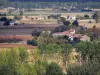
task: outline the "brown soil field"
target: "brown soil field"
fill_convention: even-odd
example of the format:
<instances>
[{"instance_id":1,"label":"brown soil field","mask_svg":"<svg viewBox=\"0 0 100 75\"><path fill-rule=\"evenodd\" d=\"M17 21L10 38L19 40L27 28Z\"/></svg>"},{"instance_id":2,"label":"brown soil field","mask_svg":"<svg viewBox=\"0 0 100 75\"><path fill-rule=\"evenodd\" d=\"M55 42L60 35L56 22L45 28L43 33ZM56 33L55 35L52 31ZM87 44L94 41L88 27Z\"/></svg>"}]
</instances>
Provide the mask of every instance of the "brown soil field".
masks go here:
<instances>
[{"instance_id":1,"label":"brown soil field","mask_svg":"<svg viewBox=\"0 0 100 75\"><path fill-rule=\"evenodd\" d=\"M92 28L94 25L98 28L100 28L100 23L90 23L86 22L82 23L82 22L78 24L81 26L83 26L84 25L88 27L88 28Z\"/></svg>"},{"instance_id":2,"label":"brown soil field","mask_svg":"<svg viewBox=\"0 0 100 75\"><path fill-rule=\"evenodd\" d=\"M15 39L28 40L32 40L33 38L33 36L29 35L6 35L4 36L0 36L0 39Z\"/></svg>"}]
</instances>

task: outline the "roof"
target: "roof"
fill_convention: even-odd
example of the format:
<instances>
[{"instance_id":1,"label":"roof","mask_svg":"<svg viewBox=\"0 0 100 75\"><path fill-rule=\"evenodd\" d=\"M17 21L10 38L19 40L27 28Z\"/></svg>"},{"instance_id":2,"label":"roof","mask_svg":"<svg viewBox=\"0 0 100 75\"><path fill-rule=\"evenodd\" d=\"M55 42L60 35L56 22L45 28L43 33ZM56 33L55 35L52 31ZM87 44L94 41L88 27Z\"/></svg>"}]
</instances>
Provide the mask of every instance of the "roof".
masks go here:
<instances>
[{"instance_id":1,"label":"roof","mask_svg":"<svg viewBox=\"0 0 100 75\"><path fill-rule=\"evenodd\" d=\"M75 38L75 37L80 39L82 41L87 41L85 40L89 41L91 39L86 35L83 36L82 34L71 34L70 30L71 31L76 31L72 29L71 29L67 31L54 33L53 35L57 35L60 36L58 35L62 36L65 35L63 36L67 35L66 36Z\"/></svg>"},{"instance_id":2,"label":"roof","mask_svg":"<svg viewBox=\"0 0 100 75\"><path fill-rule=\"evenodd\" d=\"M83 36L79 39L82 41L89 41L91 39L86 35Z\"/></svg>"}]
</instances>

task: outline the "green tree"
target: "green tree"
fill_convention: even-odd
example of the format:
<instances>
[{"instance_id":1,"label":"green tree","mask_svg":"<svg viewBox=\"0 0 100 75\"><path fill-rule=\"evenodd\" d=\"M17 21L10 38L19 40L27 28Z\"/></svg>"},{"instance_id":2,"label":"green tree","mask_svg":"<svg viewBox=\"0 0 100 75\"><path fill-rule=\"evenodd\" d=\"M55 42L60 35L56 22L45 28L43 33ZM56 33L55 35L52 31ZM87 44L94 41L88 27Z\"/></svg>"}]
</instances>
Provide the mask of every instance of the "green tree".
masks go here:
<instances>
[{"instance_id":1,"label":"green tree","mask_svg":"<svg viewBox=\"0 0 100 75\"><path fill-rule=\"evenodd\" d=\"M19 75L37 75L37 73L33 64L24 63L23 65L22 63L19 69L19 73L20 71Z\"/></svg>"},{"instance_id":2,"label":"green tree","mask_svg":"<svg viewBox=\"0 0 100 75\"><path fill-rule=\"evenodd\" d=\"M93 42L89 41L90 42L79 42L81 43L77 44L76 49L81 55L81 56L85 62L86 62L90 61L95 60L95 61L100 60L99 57L100 59L100 45L99 47L100 42L94 41Z\"/></svg>"},{"instance_id":3,"label":"green tree","mask_svg":"<svg viewBox=\"0 0 100 75\"><path fill-rule=\"evenodd\" d=\"M37 73L37 75L45 75L46 71L46 68L48 64L49 63L45 62L39 60L37 61L36 61L34 66Z\"/></svg>"},{"instance_id":4,"label":"green tree","mask_svg":"<svg viewBox=\"0 0 100 75\"><path fill-rule=\"evenodd\" d=\"M88 14L85 14L84 17L85 19L89 19L90 18Z\"/></svg>"},{"instance_id":5,"label":"green tree","mask_svg":"<svg viewBox=\"0 0 100 75\"><path fill-rule=\"evenodd\" d=\"M0 7L6 5L8 0L0 0Z\"/></svg>"},{"instance_id":6,"label":"green tree","mask_svg":"<svg viewBox=\"0 0 100 75\"><path fill-rule=\"evenodd\" d=\"M80 66L74 66L69 68L67 72L68 75L99 75L100 73L100 63L93 61L91 62L90 62L83 64Z\"/></svg>"},{"instance_id":7,"label":"green tree","mask_svg":"<svg viewBox=\"0 0 100 75\"><path fill-rule=\"evenodd\" d=\"M23 16L23 11L20 11L20 16Z\"/></svg>"},{"instance_id":8,"label":"green tree","mask_svg":"<svg viewBox=\"0 0 100 75\"><path fill-rule=\"evenodd\" d=\"M0 56L1 60L0 65L0 75L18 75L19 74L19 70L18 72L20 65L20 63L17 51L12 49L13 50L3 51L5 52L0 52ZM4 55L3 56L3 54L4 54ZM2 58L1 59L1 57L2 57Z\"/></svg>"},{"instance_id":9,"label":"green tree","mask_svg":"<svg viewBox=\"0 0 100 75\"><path fill-rule=\"evenodd\" d=\"M72 51L73 48L72 45L68 44L64 44L63 46L62 44L62 49L61 53L63 58L63 66L65 71L66 71L66 67L68 67L69 56Z\"/></svg>"},{"instance_id":10,"label":"green tree","mask_svg":"<svg viewBox=\"0 0 100 75\"><path fill-rule=\"evenodd\" d=\"M60 67L55 63L51 63L47 66L46 70L46 74L44 75L63 75L63 73Z\"/></svg>"},{"instance_id":11,"label":"green tree","mask_svg":"<svg viewBox=\"0 0 100 75\"><path fill-rule=\"evenodd\" d=\"M92 16L93 18L96 22L97 24L99 20L99 12L95 12Z\"/></svg>"},{"instance_id":12,"label":"green tree","mask_svg":"<svg viewBox=\"0 0 100 75\"><path fill-rule=\"evenodd\" d=\"M28 50L22 47L19 48L19 53L20 59L22 63L27 62L28 57L29 55L27 51Z\"/></svg>"}]
</instances>

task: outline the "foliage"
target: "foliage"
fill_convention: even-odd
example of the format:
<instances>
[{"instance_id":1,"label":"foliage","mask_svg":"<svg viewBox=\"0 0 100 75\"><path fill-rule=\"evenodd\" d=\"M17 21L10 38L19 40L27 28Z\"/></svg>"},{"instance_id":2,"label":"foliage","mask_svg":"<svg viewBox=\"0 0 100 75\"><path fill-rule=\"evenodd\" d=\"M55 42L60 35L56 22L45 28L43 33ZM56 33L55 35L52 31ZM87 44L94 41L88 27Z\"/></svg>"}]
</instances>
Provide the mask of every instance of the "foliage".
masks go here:
<instances>
[{"instance_id":1,"label":"foliage","mask_svg":"<svg viewBox=\"0 0 100 75\"><path fill-rule=\"evenodd\" d=\"M5 5L6 3L7 5L7 1L9 0L0 0L0 7Z\"/></svg>"},{"instance_id":2,"label":"foliage","mask_svg":"<svg viewBox=\"0 0 100 75\"><path fill-rule=\"evenodd\" d=\"M66 21L66 18L64 17L60 17L61 21L64 25L68 25L67 26L71 24L70 21Z\"/></svg>"},{"instance_id":3,"label":"foliage","mask_svg":"<svg viewBox=\"0 0 100 75\"><path fill-rule=\"evenodd\" d=\"M25 51L27 51L23 48L24 49L20 48L18 51L18 49L8 49L0 52L0 61L1 59L0 64L0 75L37 75L35 68L34 70L34 65L31 65L22 61L22 60L19 59L22 57L24 61L25 57L26 59L26 55ZM19 55L19 50L22 50L21 51Z\"/></svg>"},{"instance_id":4,"label":"foliage","mask_svg":"<svg viewBox=\"0 0 100 75\"><path fill-rule=\"evenodd\" d=\"M50 52L50 54L54 53L58 53L61 52L61 48L62 50L61 45L53 44L47 44L49 45L45 44L41 44L40 46L39 44L39 48L41 51L41 53L45 53L49 54Z\"/></svg>"},{"instance_id":5,"label":"foliage","mask_svg":"<svg viewBox=\"0 0 100 75\"><path fill-rule=\"evenodd\" d=\"M38 45L37 41L33 39L34 40L27 40L27 44L30 45L34 46L38 46Z\"/></svg>"},{"instance_id":6,"label":"foliage","mask_svg":"<svg viewBox=\"0 0 100 75\"><path fill-rule=\"evenodd\" d=\"M0 21L4 21L4 22L8 20L7 17L2 17L1 16Z\"/></svg>"},{"instance_id":7,"label":"foliage","mask_svg":"<svg viewBox=\"0 0 100 75\"><path fill-rule=\"evenodd\" d=\"M72 24L72 25L77 26L79 26L79 24L77 20L75 20Z\"/></svg>"},{"instance_id":8,"label":"foliage","mask_svg":"<svg viewBox=\"0 0 100 75\"><path fill-rule=\"evenodd\" d=\"M19 16L14 16L14 20L20 20L22 18Z\"/></svg>"},{"instance_id":9,"label":"foliage","mask_svg":"<svg viewBox=\"0 0 100 75\"><path fill-rule=\"evenodd\" d=\"M85 14L84 17L85 19L89 19L90 18L88 14Z\"/></svg>"},{"instance_id":10,"label":"foliage","mask_svg":"<svg viewBox=\"0 0 100 75\"><path fill-rule=\"evenodd\" d=\"M12 50L8 51L4 51L0 52L0 61L1 59L0 64L0 75L18 75L19 72L18 71L20 63L18 55L16 51L15 50Z\"/></svg>"},{"instance_id":11,"label":"foliage","mask_svg":"<svg viewBox=\"0 0 100 75\"><path fill-rule=\"evenodd\" d=\"M44 75L63 75L63 73L60 67L55 63L50 63L46 68L46 74Z\"/></svg>"},{"instance_id":12,"label":"foliage","mask_svg":"<svg viewBox=\"0 0 100 75\"><path fill-rule=\"evenodd\" d=\"M28 53L26 49L22 47L19 48L19 53L20 59L22 63L25 62L27 62L28 57Z\"/></svg>"},{"instance_id":13,"label":"foliage","mask_svg":"<svg viewBox=\"0 0 100 75\"><path fill-rule=\"evenodd\" d=\"M23 16L23 11L20 11L20 16Z\"/></svg>"},{"instance_id":14,"label":"foliage","mask_svg":"<svg viewBox=\"0 0 100 75\"><path fill-rule=\"evenodd\" d=\"M62 32L68 30L68 26L66 25L62 25L64 26L60 26L56 28L55 28L54 32Z\"/></svg>"},{"instance_id":15,"label":"foliage","mask_svg":"<svg viewBox=\"0 0 100 75\"><path fill-rule=\"evenodd\" d=\"M45 62L38 60L37 63L36 61L34 66L37 73L37 75L45 75L46 71L46 68L48 64L49 63Z\"/></svg>"},{"instance_id":16,"label":"foliage","mask_svg":"<svg viewBox=\"0 0 100 75\"><path fill-rule=\"evenodd\" d=\"M88 42L81 42L76 46L76 50L81 53L82 57L82 58L86 60L87 56L89 59L87 60L91 60L89 61L94 60L100 60L100 45L99 47L100 42L95 41L91 42L92 41Z\"/></svg>"},{"instance_id":17,"label":"foliage","mask_svg":"<svg viewBox=\"0 0 100 75\"><path fill-rule=\"evenodd\" d=\"M79 15L76 15L76 19L83 19L83 17Z\"/></svg>"},{"instance_id":18,"label":"foliage","mask_svg":"<svg viewBox=\"0 0 100 75\"><path fill-rule=\"evenodd\" d=\"M68 26L69 25L71 24L70 21L66 21L64 22L63 23L63 24Z\"/></svg>"},{"instance_id":19,"label":"foliage","mask_svg":"<svg viewBox=\"0 0 100 75\"><path fill-rule=\"evenodd\" d=\"M96 23L98 23L99 19L99 12L95 12L92 16L94 20L95 18Z\"/></svg>"},{"instance_id":20,"label":"foliage","mask_svg":"<svg viewBox=\"0 0 100 75\"><path fill-rule=\"evenodd\" d=\"M14 38L15 39L0 39L0 43L16 43L22 41L22 39L18 39Z\"/></svg>"},{"instance_id":21,"label":"foliage","mask_svg":"<svg viewBox=\"0 0 100 75\"><path fill-rule=\"evenodd\" d=\"M41 32L42 31L40 31L37 29L36 29L32 32L32 36L40 36Z\"/></svg>"},{"instance_id":22,"label":"foliage","mask_svg":"<svg viewBox=\"0 0 100 75\"><path fill-rule=\"evenodd\" d=\"M67 72L68 74L69 75L98 75L100 72L100 63L96 62L88 62L90 63L86 63L80 66L78 66L70 67Z\"/></svg>"}]
</instances>

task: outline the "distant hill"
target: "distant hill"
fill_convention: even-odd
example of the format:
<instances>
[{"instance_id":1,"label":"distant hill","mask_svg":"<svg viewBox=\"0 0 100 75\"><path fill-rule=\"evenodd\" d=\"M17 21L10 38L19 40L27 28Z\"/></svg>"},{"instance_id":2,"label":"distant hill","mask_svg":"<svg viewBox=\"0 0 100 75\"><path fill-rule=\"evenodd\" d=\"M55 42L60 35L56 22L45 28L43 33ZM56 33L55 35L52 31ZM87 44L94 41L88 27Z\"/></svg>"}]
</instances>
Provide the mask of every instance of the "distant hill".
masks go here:
<instances>
[{"instance_id":1,"label":"distant hill","mask_svg":"<svg viewBox=\"0 0 100 75\"><path fill-rule=\"evenodd\" d=\"M85 2L89 1L96 2L100 2L100 0L8 0L11 1L27 1L40 2Z\"/></svg>"}]
</instances>

